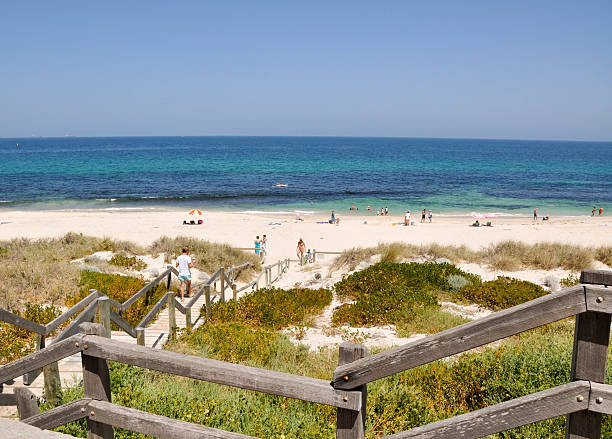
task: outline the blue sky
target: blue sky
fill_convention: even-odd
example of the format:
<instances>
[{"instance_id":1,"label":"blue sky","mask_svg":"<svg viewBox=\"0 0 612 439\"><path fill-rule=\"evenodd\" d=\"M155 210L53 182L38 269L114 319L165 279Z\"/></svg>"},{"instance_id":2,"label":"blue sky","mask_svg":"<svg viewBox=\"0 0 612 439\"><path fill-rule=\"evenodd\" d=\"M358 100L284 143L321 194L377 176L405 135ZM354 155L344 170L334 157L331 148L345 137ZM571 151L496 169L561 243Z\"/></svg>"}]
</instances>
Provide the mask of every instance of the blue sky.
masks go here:
<instances>
[{"instance_id":1,"label":"blue sky","mask_svg":"<svg viewBox=\"0 0 612 439\"><path fill-rule=\"evenodd\" d=\"M3 2L0 17L0 137L30 136L191 135L319 135L612 140L612 1L488 1L282 2L26 1Z\"/></svg>"}]
</instances>

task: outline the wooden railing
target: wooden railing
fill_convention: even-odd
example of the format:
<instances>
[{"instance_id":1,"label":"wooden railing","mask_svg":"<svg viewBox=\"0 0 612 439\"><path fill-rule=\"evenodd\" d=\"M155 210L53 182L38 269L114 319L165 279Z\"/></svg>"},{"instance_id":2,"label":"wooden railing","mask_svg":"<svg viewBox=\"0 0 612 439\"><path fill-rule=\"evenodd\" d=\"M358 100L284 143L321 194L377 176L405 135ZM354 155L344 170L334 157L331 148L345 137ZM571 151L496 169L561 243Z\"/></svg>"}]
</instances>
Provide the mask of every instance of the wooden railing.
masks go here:
<instances>
[{"instance_id":1,"label":"wooden railing","mask_svg":"<svg viewBox=\"0 0 612 439\"><path fill-rule=\"evenodd\" d=\"M278 279L289 267L288 260L264 267L256 280L237 290L235 280L241 271L253 265L247 263L225 269L221 268L199 285L195 293L184 306L175 298L175 292L169 291L162 296L139 323L133 326L120 315L144 296L152 289L167 279L166 288L170 289L172 274L179 275L174 267L170 266L124 302L120 303L95 290L90 290L90 294L51 322L45 325L38 324L6 310L0 308L0 320L37 334L35 349L39 350L45 348L47 336L82 310L80 314L50 342L50 346L77 333L80 323L91 322L98 313L99 320L110 336L111 322L136 340L139 345L145 345L145 330L154 320L164 307L168 306L168 334L171 335L176 328L176 310L185 315L187 328L191 329L200 317L198 313L194 322L191 309L202 294L206 294L206 317L210 317L210 306L218 296L224 302L226 288L233 290L233 298L237 300L237 294L255 283L258 288L260 278L265 272L267 287ZM24 385L30 385L40 373L44 373L44 388L48 401L56 401L61 389L61 384L58 365L54 363L43 368L30 371L23 375ZM216 290L216 282L220 282L220 295L211 297L211 285ZM273 280L271 273L274 266L278 266L278 275ZM5 402L15 400L10 398L4 398ZM3 381L0 381L0 394L1 394Z\"/></svg>"},{"instance_id":2,"label":"wooden railing","mask_svg":"<svg viewBox=\"0 0 612 439\"><path fill-rule=\"evenodd\" d=\"M240 438L246 436L191 424L111 404L107 360L114 361L200 380L337 407L337 437L345 439L364 439L365 430L367 383L557 321L576 315L575 332L570 382L556 387L392 435L385 438L477 438L559 416L567 415L566 438L595 438L601 435L601 414L612 414L612 386L605 384L605 377L612 308L612 271L584 270L580 284L396 348L369 357L366 347L344 342L340 347L339 365L334 372L332 382L148 348L107 339L109 322L98 325L83 323L79 326L84 333L75 334L16 361L0 367L0 382L4 382L24 373L45 367L77 352L83 354L84 398L31 417L22 417L27 423L44 428L53 428L80 418L87 418L90 437L113 438L112 425L161 438L190 437ZM100 298L96 301L102 307L111 305L106 301ZM217 279L223 279L224 273L218 270Z\"/></svg>"}]
</instances>

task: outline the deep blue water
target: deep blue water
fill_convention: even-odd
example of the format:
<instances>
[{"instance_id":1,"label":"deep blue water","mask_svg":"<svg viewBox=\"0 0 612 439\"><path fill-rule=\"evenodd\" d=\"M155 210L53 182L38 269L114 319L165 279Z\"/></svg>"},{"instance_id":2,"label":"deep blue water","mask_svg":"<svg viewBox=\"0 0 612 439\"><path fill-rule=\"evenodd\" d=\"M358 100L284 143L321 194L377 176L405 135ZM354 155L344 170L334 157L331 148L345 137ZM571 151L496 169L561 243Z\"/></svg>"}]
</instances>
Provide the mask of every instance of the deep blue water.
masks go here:
<instances>
[{"instance_id":1,"label":"deep blue water","mask_svg":"<svg viewBox=\"0 0 612 439\"><path fill-rule=\"evenodd\" d=\"M433 209L438 212L482 211L529 214L535 206L543 213L589 214L594 204L612 208L612 142L576 142L462 139L302 137L118 137L114 138L44 138L0 139L0 208L118 208L148 206L199 208L203 209L292 210L347 209L352 203L362 209L368 205L398 209ZM278 183L287 184L284 188L273 187Z\"/></svg>"}]
</instances>

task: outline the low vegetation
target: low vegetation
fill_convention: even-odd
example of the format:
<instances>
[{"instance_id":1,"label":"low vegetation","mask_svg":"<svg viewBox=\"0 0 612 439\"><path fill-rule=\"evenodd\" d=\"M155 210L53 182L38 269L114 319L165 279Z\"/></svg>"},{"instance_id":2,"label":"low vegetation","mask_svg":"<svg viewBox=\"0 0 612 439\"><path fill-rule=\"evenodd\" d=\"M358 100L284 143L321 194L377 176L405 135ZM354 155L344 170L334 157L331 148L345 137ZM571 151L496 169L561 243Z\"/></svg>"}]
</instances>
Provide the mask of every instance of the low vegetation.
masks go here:
<instances>
[{"instance_id":1,"label":"low vegetation","mask_svg":"<svg viewBox=\"0 0 612 439\"><path fill-rule=\"evenodd\" d=\"M211 274L221 267L226 267L237 266L247 262L252 264L253 268L242 271L239 278L246 279L253 275L253 273L261 271L261 267L259 257L253 253L248 253L240 250L227 244L216 243L195 238L181 236L174 238L164 236L153 242L149 249L153 255L165 253L166 262L170 262L170 258L175 258L179 256L183 248L188 247L190 252L191 256L196 258L195 266L199 269Z\"/></svg>"},{"instance_id":2,"label":"low vegetation","mask_svg":"<svg viewBox=\"0 0 612 439\"><path fill-rule=\"evenodd\" d=\"M457 301L478 304L495 311L508 308L537 298L546 295L548 292L538 285L526 281L500 276L496 280L470 284L463 287L455 293L454 297Z\"/></svg>"},{"instance_id":3,"label":"low vegetation","mask_svg":"<svg viewBox=\"0 0 612 439\"><path fill-rule=\"evenodd\" d=\"M572 325L564 321L514 337L496 348L489 348L479 353L467 353L450 361L442 360L370 383L368 387L368 403L365 438L372 439L464 413L569 382L571 365ZM331 439L335 437L335 410L330 407L166 375L111 362L112 398L115 403L154 413L229 431L265 438L284 438ZM166 346L170 350L324 379L330 379L338 361L337 350L328 349L312 352L302 346L295 346L285 336L260 328L253 328L235 323L214 325L205 325ZM564 416L491 436L495 438L564 438ZM86 437L85 422L79 421L57 429L81 437ZM73 388L64 393L64 403L82 397L82 388ZM141 439L142 435L117 429L115 437L123 439ZM612 436L611 417L604 417L602 437ZM612 377L612 361L608 361L608 383Z\"/></svg>"},{"instance_id":4,"label":"low vegetation","mask_svg":"<svg viewBox=\"0 0 612 439\"><path fill-rule=\"evenodd\" d=\"M210 322L214 324L233 322L244 324L253 327L263 327L267 329L277 330L292 325L306 324L311 319L331 303L332 295L331 291L326 289L315 290L299 288L287 290L275 288L266 288L242 297L237 301L233 300L221 303L216 303L211 306L211 315Z\"/></svg>"},{"instance_id":5,"label":"low vegetation","mask_svg":"<svg viewBox=\"0 0 612 439\"><path fill-rule=\"evenodd\" d=\"M147 264L142 260L134 256L128 256L124 254L116 254L111 257L111 259L107 262L112 265L125 268L131 270L137 271L141 271L147 268Z\"/></svg>"},{"instance_id":6,"label":"low vegetation","mask_svg":"<svg viewBox=\"0 0 612 439\"><path fill-rule=\"evenodd\" d=\"M5 364L22 357L34 351L37 335L14 325L3 322L0 322L0 364ZM14 311L14 313L34 322L44 324L48 323L60 315L60 310L54 306L45 306L38 304L27 304L23 312Z\"/></svg>"},{"instance_id":7,"label":"low vegetation","mask_svg":"<svg viewBox=\"0 0 612 439\"><path fill-rule=\"evenodd\" d=\"M66 299L66 306L72 306L90 294L90 289L94 289L111 298L121 303L127 300L144 287L145 281L139 278L114 274L107 274L88 271L82 271L80 276L80 287L78 293ZM144 296L137 301L122 314L123 318L133 325L138 323L167 291L165 281L147 291Z\"/></svg>"},{"instance_id":8,"label":"low vegetation","mask_svg":"<svg viewBox=\"0 0 612 439\"><path fill-rule=\"evenodd\" d=\"M608 246L591 249L575 245L559 243L537 243L532 245L514 241L503 241L478 250L473 250L465 246L453 246L434 244L419 246L402 243L380 244L376 247L366 248L351 248L336 258L330 270L335 271L342 268L353 270L362 262L368 261L374 256L379 255L382 262L399 262L409 259L424 259L430 261L434 261L439 258L446 258L455 263L464 262L485 264L496 270L514 271L525 268L548 269L560 268L577 271L591 267L595 260L612 266L612 247Z\"/></svg>"}]
</instances>

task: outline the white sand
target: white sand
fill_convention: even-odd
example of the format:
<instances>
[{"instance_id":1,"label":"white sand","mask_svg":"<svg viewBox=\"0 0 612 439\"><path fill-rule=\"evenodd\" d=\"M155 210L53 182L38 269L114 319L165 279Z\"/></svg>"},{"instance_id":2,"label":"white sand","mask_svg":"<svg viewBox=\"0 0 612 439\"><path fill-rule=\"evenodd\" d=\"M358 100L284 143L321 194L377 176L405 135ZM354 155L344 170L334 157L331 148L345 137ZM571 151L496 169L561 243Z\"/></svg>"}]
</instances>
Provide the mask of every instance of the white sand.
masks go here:
<instances>
[{"instance_id":1,"label":"white sand","mask_svg":"<svg viewBox=\"0 0 612 439\"><path fill-rule=\"evenodd\" d=\"M302 216L304 221L298 222L288 215L234 213L230 212L211 212L203 214L204 226L182 225L182 221L186 218L185 211L161 210L116 211L110 210L76 210L72 211L0 211L0 240L18 237L39 238L60 236L68 232L80 232L88 235L129 240L145 245L162 236L192 236L242 247L252 247L256 235L268 234L269 261L295 256L295 249L298 238L302 237L308 248L315 248L319 251L339 251L356 246L372 246L380 242L393 242L398 241L416 244L425 244L436 242L442 244L464 244L474 249L504 240L515 240L530 243L555 241L589 246L612 245L612 219L605 217L565 217L553 218L548 222L534 222L528 218L504 218L492 219L493 227L469 227L473 220L469 217L435 217L434 222L407 227L391 224L402 220L397 216L341 215L340 225L319 224L315 222L325 220L327 216ZM270 222L280 222L280 225L269 225Z\"/></svg>"}]
</instances>

